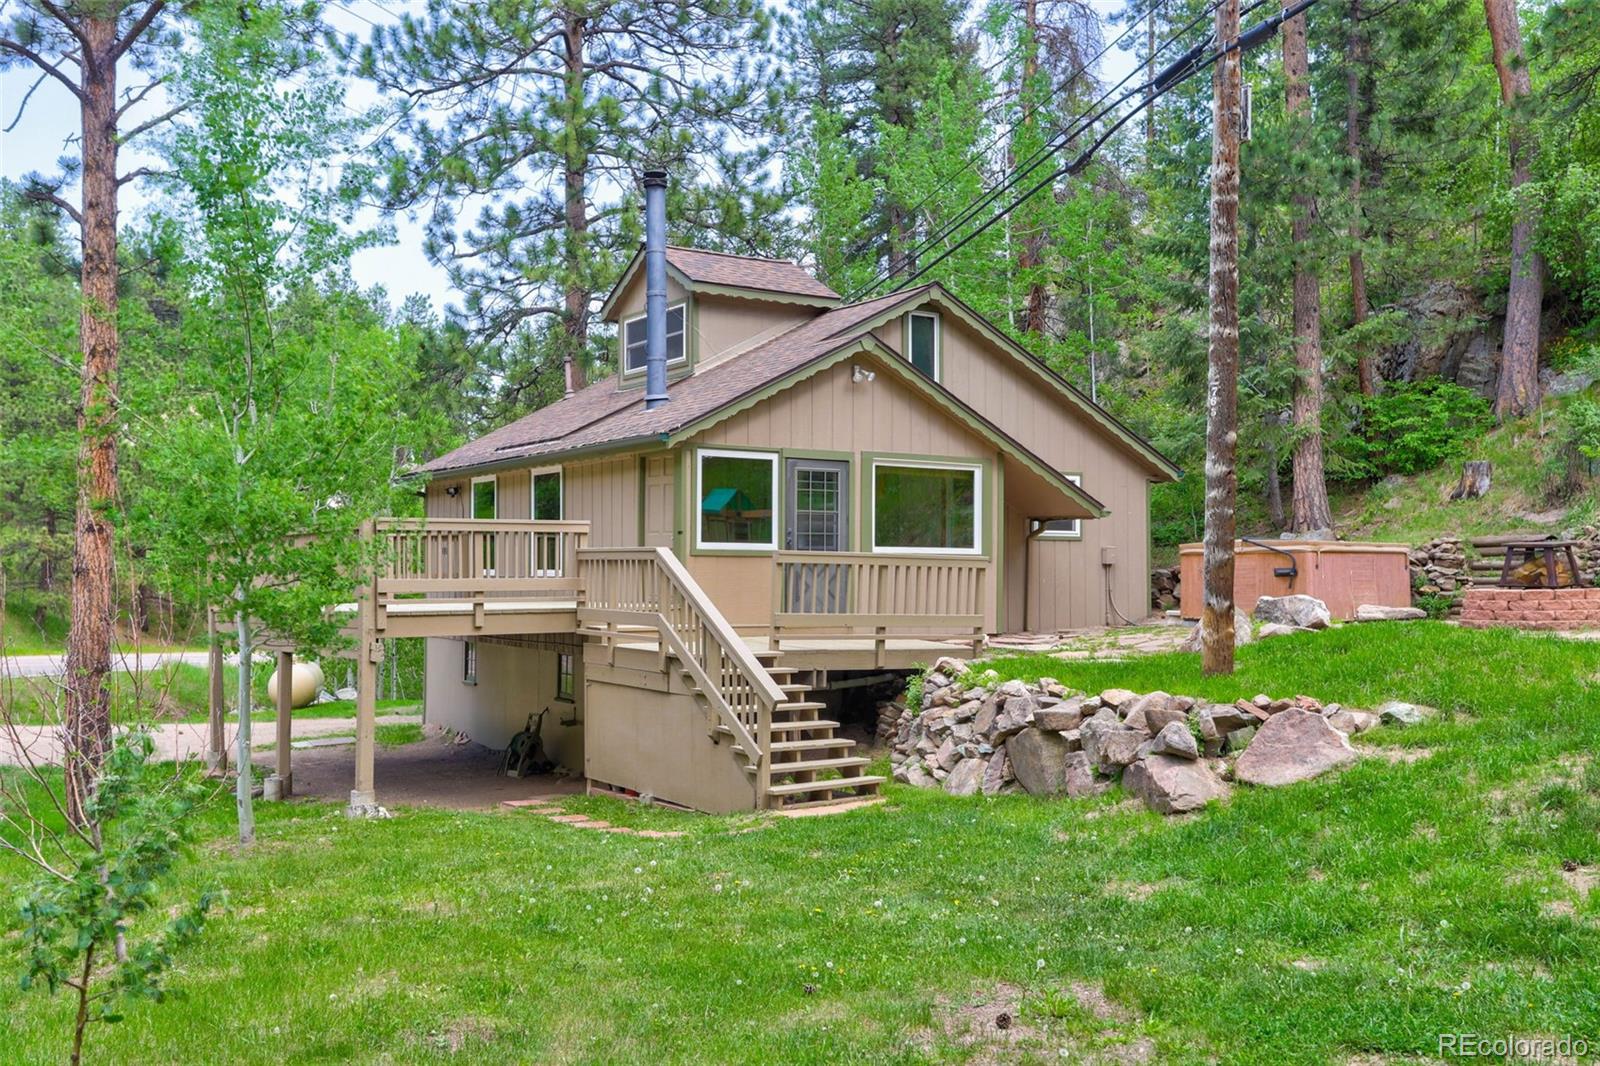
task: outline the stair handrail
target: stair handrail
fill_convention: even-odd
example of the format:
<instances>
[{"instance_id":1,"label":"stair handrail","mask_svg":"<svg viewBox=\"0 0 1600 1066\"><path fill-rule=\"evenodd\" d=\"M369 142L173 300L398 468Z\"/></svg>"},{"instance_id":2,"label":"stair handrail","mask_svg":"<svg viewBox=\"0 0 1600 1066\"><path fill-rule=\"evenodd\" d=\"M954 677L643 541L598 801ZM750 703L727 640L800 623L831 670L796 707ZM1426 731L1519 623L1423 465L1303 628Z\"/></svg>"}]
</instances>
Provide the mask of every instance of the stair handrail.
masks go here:
<instances>
[{"instance_id":1,"label":"stair handrail","mask_svg":"<svg viewBox=\"0 0 1600 1066\"><path fill-rule=\"evenodd\" d=\"M583 548L578 554L580 563L613 559L653 562L653 570L673 588L690 617L683 620L657 589L652 604L647 596L639 597L655 610L620 612L648 616L689 672L751 761L757 766L758 804L764 802L770 779L771 726L774 707L785 700L786 695L671 550L658 546L645 548ZM695 623L714 645L719 656L732 668L732 678L719 662L716 677L696 653L687 622ZM614 611L594 605L597 597L604 603L605 588L584 578L584 611L611 615ZM755 704L755 735L733 706L747 692Z\"/></svg>"}]
</instances>

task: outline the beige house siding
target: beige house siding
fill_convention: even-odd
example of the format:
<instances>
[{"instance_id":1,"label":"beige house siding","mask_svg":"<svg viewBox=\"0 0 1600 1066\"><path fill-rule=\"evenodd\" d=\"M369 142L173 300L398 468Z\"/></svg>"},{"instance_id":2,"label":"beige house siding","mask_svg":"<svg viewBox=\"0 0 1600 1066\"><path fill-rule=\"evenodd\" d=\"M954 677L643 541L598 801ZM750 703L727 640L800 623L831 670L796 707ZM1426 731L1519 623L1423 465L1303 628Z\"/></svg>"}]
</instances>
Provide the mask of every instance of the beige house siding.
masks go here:
<instances>
[{"instance_id":1,"label":"beige house siding","mask_svg":"<svg viewBox=\"0 0 1600 1066\"><path fill-rule=\"evenodd\" d=\"M815 308L790 303L774 302L698 293L691 319L697 340L698 366L704 367L742 351L747 351L812 318L817 312Z\"/></svg>"},{"instance_id":2,"label":"beige house siding","mask_svg":"<svg viewBox=\"0 0 1600 1066\"><path fill-rule=\"evenodd\" d=\"M595 547L630 547L639 545L639 461L636 454L564 466L564 513L567 518L590 521L589 545Z\"/></svg>"},{"instance_id":3,"label":"beige house siding","mask_svg":"<svg viewBox=\"0 0 1600 1066\"><path fill-rule=\"evenodd\" d=\"M464 519L469 517L470 495L468 491L469 479L461 478L431 480L425 487L425 515L430 518L451 519ZM452 497L449 493L450 488L456 488L456 495Z\"/></svg>"},{"instance_id":4,"label":"beige house siding","mask_svg":"<svg viewBox=\"0 0 1600 1066\"><path fill-rule=\"evenodd\" d=\"M1151 476L1121 447L1085 417L1071 410L1046 383L1007 354L1000 354L951 313L941 314L941 384L1060 472L1081 475L1083 489L1107 506L1107 517L1083 521L1081 541L1034 541L1025 568L1022 563L1023 516L1012 514L1007 521L1006 614L1008 628L1050 630L1103 624L1116 619L1108 614L1101 548L1114 549L1111 589L1118 610L1136 620L1148 614L1149 535L1147 490ZM897 318L873 331L886 344L901 351L904 318ZM1025 579L1030 617L1022 620Z\"/></svg>"},{"instance_id":5,"label":"beige house siding","mask_svg":"<svg viewBox=\"0 0 1600 1066\"><path fill-rule=\"evenodd\" d=\"M853 364L848 360L803 381L696 436L694 446L733 446L850 459L849 525L851 550L866 551L862 497L863 455L882 454L989 461L985 471L983 516L990 591L996 591L997 573L993 540L998 455L989 443L952 418L935 409L903 383L880 373L873 382L853 383ZM769 553L750 556L706 554L693 548L695 508L697 499L691 448L687 471L690 491L683 493L688 568L734 626L757 628L771 624L773 564ZM988 627L997 625L997 596L991 594ZM784 535L779 514L779 543Z\"/></svg>"},{"instance_id":6,"label":"beige house siding","mask_svg":"<svg viewBox=\"0 0 1600 1066\"><path fill-rule=\"evenodd\" d=\"M578 771L584 766L584 729L580 703L557 700L557 648L510 646L481 641L474 642L477 649L477 684L465 684L463 677L466 640L427 638L425 652L425 718L428 723L468 734L473 741L495 749L505 749L511 737L524 728L529 715L548 707L541 734L547 753L555 762ZM565 651L574 656L575 694L585 692L582 646L574 637Z\"/></svg>"}]
</instances>

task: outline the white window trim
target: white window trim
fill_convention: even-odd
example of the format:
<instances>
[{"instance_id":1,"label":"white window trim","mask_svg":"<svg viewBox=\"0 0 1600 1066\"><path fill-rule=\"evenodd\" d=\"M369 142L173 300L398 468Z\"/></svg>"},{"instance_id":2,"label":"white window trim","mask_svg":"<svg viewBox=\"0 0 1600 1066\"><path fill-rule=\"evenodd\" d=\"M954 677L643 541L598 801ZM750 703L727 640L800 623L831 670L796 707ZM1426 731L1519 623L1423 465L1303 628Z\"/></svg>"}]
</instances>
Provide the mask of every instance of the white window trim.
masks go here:
<instances>
[{"instance_id":1,"label":"white window trim","mask_svg":"<svg viewBox=\"0 0 1600 1066\"><path fill-rule=\"evenodd\" d=\"M903 330L903 358L914 367L912 347L912 320L917 317L931 318L934 322L933 339L933 370L932 379L939 382L942 378L942 319L939 313L931 311L911 311L905 315Z\"/></svg>"},{"instance_id":2,"label":"white window trim","mask_svg":"<svg viewBox=\"0 0 1600 1066\"><path fill-rule=\"evenodd\" d=\"M1078 541L1082 539L1082 519L1070 519L1074 524L1073 531L1044 531L1036 533L1034 539L1040 540L1063 541ZM1082 481L1081 474L1063 474L1064 478L1076 486L1081 487Z\"/></svg>"},{"instance_id":3,"label":"white window trim","mask_svg":"<svg viewBox=\"0 0 1600 1066\"><path fill-rule=\"evenodd\" d=\"M565 489L564 468L559 465L532 468L529 472L529 518L537 521L535 514L536 500L534 489L534 481L537 477L555 474L558 479L558 507L559 513L556 520L563 520L565 513Z\"/></svg>"},{"instance_id":4,"label":"white window trim","mask_svg":"<svg viewBox=\"0 0 1600 1066\"><path fill-rule=\"evenodd\" d=\"M493 483L495 487L494 497L495 505L495 512L494 517L498 519L499 511L499 497L497 479L496 475L475 476L471 480L469 500L469 517L476 519L476 487L482 483Z\"/></svg>"},{"instance_id":5,"label":"white window trim","mask_svg":"<svg viewBox=\"0 0 1600 1066\"><path fill-rule=\"evenodd\" d=\"M868 471L868 496L870 507L869 545L873 554L926 555L955 555L980 556L984 554L984 472L982 464L937 461L873 458ZM876 471L880 466L901 468L910 467L941 470L970 471L974 473L974 546L970 548L939 548L880 546L877 542L877 523Z\"/></svg>"},{"instance_id":6,"label":"white window trim","mask_svg":"<svg viewBox=\"0 0 1600 1066\"><path fill-rule=\"evenodd\" d=\"M624 375L639 374L647 369L646 365L630 368L627 363L628 344L627 339L628 326L633 322L643 320L646 316L645 312L623 320L619 334L621 346L620 361ZM668 316L675 310L682 309L684 313L684 322L682 354L676 358L669 358L666 363L669 367L687 362L689 347L689 321L687 311L687 301L681 301L666 308Z\"/></svg>"},{"instance_id":7,"label":"white window trim","mask_svg":"<svg viewBox=\"0 0 1600 1066\"><path fill-rule=\"evenodd\" d=\"M695 511L694 523L696 548L703 550L754 551L776 551L779 532L779 513L781 456L778 452L704 448L697 451L695 466L695 492L692 498ZM772 472L772 502L771 539L769 543L751 542L727 542L707 541L703 539L703 462L707 458L759 459L768 461Z\"/></svg>"}]
</instances>

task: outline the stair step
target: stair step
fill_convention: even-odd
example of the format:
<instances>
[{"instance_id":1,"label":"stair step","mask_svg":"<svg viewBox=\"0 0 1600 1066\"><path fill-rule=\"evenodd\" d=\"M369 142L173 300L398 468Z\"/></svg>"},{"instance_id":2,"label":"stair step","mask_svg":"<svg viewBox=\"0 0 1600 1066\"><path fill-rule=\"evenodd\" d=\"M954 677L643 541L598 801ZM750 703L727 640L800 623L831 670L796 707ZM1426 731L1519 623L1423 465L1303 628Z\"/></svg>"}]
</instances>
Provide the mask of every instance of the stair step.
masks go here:
<instances>
[{"instance_id":1,"label":"stair step","mask_svg":"<svg viewBox=\"0 0 1600 1066\"><path fill-rule=\"evenodd\" d=\"M825 709L826 704L815 701L788 701L774 705L774 710L791 712L802 711L820 710Z\"/></svg>"},{"instance_id":2,"label":"stair step","mask_svg":"<svg viewBox=\"0 0 1600 1066\"><path fill-rule=\"evenodd\" d=\"M857 746L855 741L847 738L839 737L817 738L772 742L771 749L773 753L779 753L791 751L814 750L838 747L853 748Z\"/></svg>"},{"instance_id":3,"label":"stair step","mask_svg":"<svg viewBox=\"0 0 1600 1066\"><path fill-rule=\"evenodd\" d=\"M769 794L779 796L801 795L812 792L837 790L848 788L862 788L881 785L886 779L880 776L863 775L855 777L845 777L816 781L783 783L770 786L768 790Z\"/></svg>"},{"instance_id":4,"label":"stair step","mask_svg":"<svg viewBox=\"0 0 1600 1066\"><path fill-rule=\"evenodd\" d=\"M804 684L793 684L779 683L778 688L788 695L802 695L812 692L811 686Z\"/></svg>"},{"instance_id":5,"label":"stair step","mask_svg":"<svg viewBox=\"0 0 1600 1066\"><path fill-rule=\"evenodd\" d=\"M773 732L792 732L817 729L836 728L841 724L837 721L821 719L782 722L774 721L771 727ZM727 727L719 723L717 727L717 732L727 734L733 732Z\"/></svg>"},{"instance_id":6,"label":"stair step","mask_svg":"<svg viewBox=\"0 0 1600 1066\"><path fill-rule=\"evenodd\" d=\"M787 762L773 762L771 767L774 775L831 769L843 769L864 766L870 763L870 759L859 756L844 756ZM752 765L746 765L746 771L753 773L756 768Z\"/></svg>"}]
</instances>

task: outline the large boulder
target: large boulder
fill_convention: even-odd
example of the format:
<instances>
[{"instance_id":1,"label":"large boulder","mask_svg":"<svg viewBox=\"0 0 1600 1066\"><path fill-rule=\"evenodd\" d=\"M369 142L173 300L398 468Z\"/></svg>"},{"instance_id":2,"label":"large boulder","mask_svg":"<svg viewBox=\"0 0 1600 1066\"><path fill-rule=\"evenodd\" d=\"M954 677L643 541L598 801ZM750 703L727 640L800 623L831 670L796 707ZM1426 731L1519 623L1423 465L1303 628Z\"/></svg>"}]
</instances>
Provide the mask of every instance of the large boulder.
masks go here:
<instances>
[{"instance_id":1,"label":"large boulder","mask_svg":"<svg viewBox=\"0 0 1600 1066\"><path fill-rule=\"evenodd\" d=\"M1065 793L1070 798L1078 798L1101 794L1111 787L1112 782L1096 775L1086 753L1079 751L1069 753L1065 763Z\"/></svg>"},{"instance_id":2,"label":"large boulder","mask_svg":"<svg viewBox=\"0 0 1600 1066\"><path fill-rule=\"evenodd\" d=\"M1186 722L1176 721L1168 724L1157 733L1149 749L1151 754L1168 755L1191 760L1198 759L1200 754L1198 745Z\"/></svg>"},{"instance_id":3,"label":"large boulder","mask_svg":"<svg viewBox=\"0 0 1600 1066\"><path fill-rule=\"evenodd\" d=\"M1357 755L1345 734L1336 729L1320 713L1292 708L1273 715L1261 725L1234 767L1235 779L1249 784L1263 786L1280 786L1310 779L1337 767L1355 762Z\"/></svg>"},{"instance_id":4,"label":"large boulder","mask_svg":"<svg viewBox=\"0 0 1600 1066\"><path fill-rule=\"evenodd\" d=\"M1253 642L1254 637L1251 618L1236 606L1234 612L1234 640L1236 648ZM1202 645L1202 630L1197 624L1179 646L1178 651L1199 653Z\"/></svg>"},{"instance_id":5,"label":"large boulder","mask_svg":"<svg viewBox=\"0 0 1600 1066\"><path fill-rule=\"evenodd\" d=\"M1124 729L1095 733L1092 740L1085 741L1083 750L1096 770L1103 774L1111 775L1138 759L1149 739L1143 730Z\"/></svg>"},{"instance_id":6,"label":"large boulder","mask_svg":"<svg viewBox=\"0 0 1600 1066\"><path fill-rule=\"evenodd\" d=\"M1035 795L1060 795L1066 791L1066 763L1070 754L1066 740L1058 733L1028 727L1007 740L1006 749L1017 782L1025 791Z\"/></svg>"},{"instance_id":7,"label":"large boulder","mask_svg":"<svg viewBox=\"0 0 1600 1066\"><path fill-rule=\"evenodd\" d=\"M1123 716L1126 725L1130 728L1142 730L1149 734L1154 734L1171 719L1171 714L1178 705L1177 699L1168 693L1158 690L1139 697L1128 706ZM1184 712L1178 711L1180 718Z\"/></svg>"},{"instance_id":8,"label":"large boulder","mask_svg":"<svg viewBox=\"0 0 1600 1066\"><path fill-rule=\"evenodd\" d=\"M1354 621L1359 622L1423 620L1428 616L1423 609L1407 606L1392 606L1368 604L1357 605L1354 615Z\"/></svg>"},{"instance_id":9,"label":"large boulder","mask_svg":"<svg viewBox=\"0 0 1600 1066\"><path fill-rule=\"evenodd\" d=\"M1293 594L1279 597L1265 596L1259 597L1251 616L1258 622L1309 629L1326 629L1331 623L1331 614L1326 604L1318 598L1302 594Z\"/></svg>"},{"instance_id":10,"label":"large boulder","mask_svg":"<svg viewBox=\"0 0 1600 1066\"><path fill-rule=\"evenodd\" d=\"M1056 705L1038 708L1034 712L1033 725L1040 729L1059 732L1078 728L1084 718L1083 701L1082 697L1072 697Z\"/></svg>"},{"instance_id":11,"label":"large boulder","mask_svg":"<svg viewBox=\"0 0 1600 1066\"><path fill-rule=\"evenodd\" d=\"M957 796L970 796L977 792L982 785L988 766L988 760L981 758L967 758L958 763L944 782L944 788L947 793Z\"/></svg>"},{"instance_id":12,"label":"large boulder","mask_svg":"<svg viewBox=\"0 0 1600 1066\"><path fill-rule=\"evenodd\" d=\"M1128 793L1140 799L1152 809L1164 814L1183 813L1199 809L1211 801L1226 798L1229 787L1203 762L1160 754L1151 754L1130 765L1124 773L1121 784Z\"/></svg>"}]
</instances>

